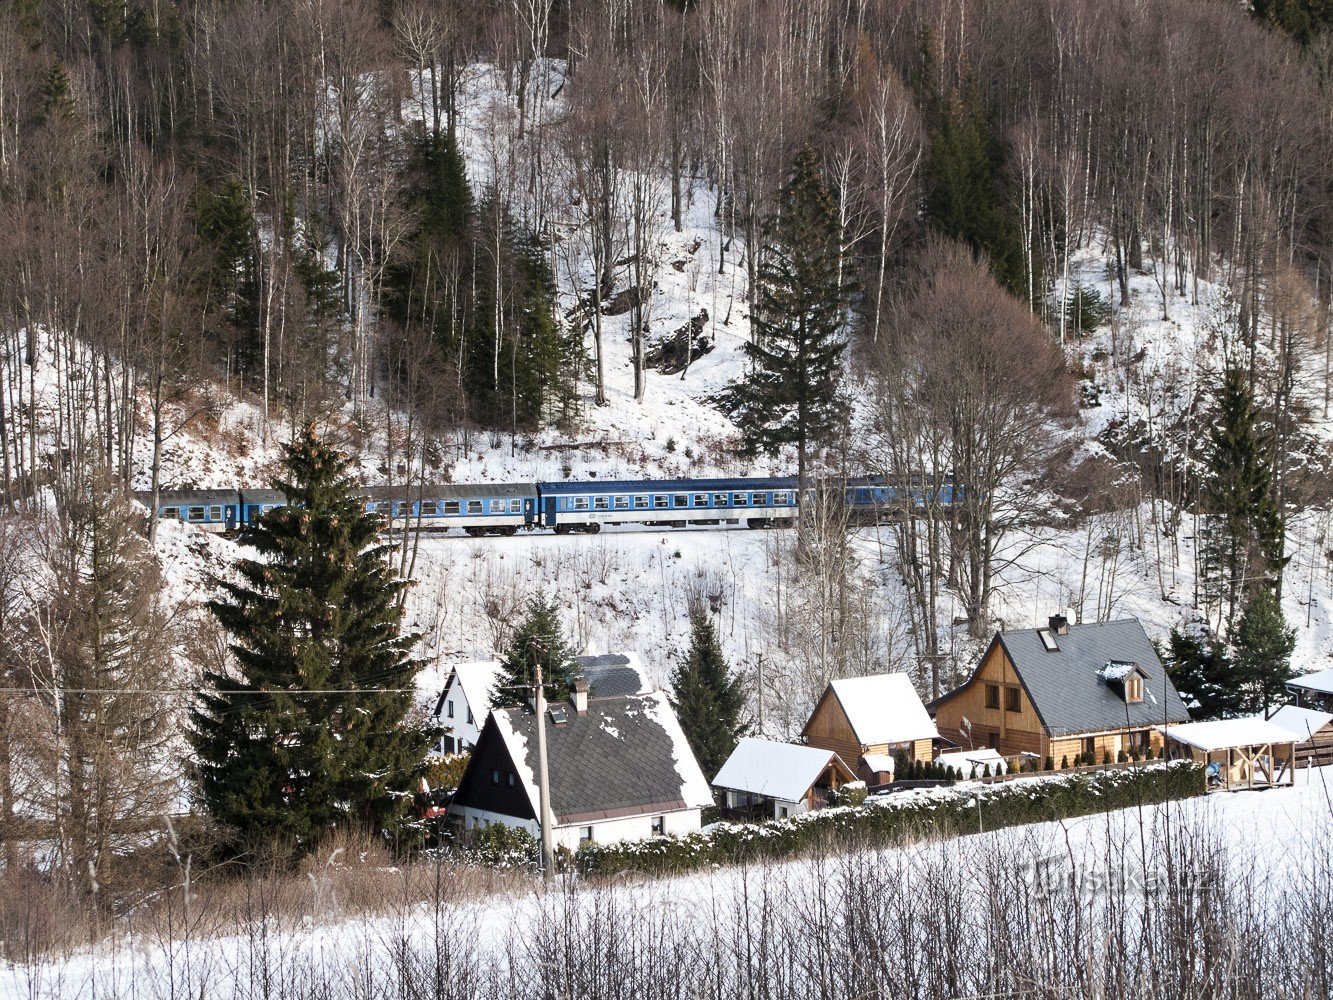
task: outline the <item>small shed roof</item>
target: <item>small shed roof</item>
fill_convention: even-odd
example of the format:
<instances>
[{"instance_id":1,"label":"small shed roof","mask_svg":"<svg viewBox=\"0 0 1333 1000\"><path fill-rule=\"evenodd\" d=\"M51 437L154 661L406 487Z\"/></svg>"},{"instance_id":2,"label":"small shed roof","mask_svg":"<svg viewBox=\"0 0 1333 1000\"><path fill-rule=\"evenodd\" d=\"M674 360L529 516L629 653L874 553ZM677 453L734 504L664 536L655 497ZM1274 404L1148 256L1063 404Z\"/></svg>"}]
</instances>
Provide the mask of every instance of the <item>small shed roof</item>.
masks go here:
<instances>
[{"instance_id":1,"label":"small shed roof","mask_svg":"<svg viewBox=\"0 0 1333 1000\"><path fill-rule=\"evenodd\" d=\"M859 743L863 746L901 743L938 737L938 731L906 673L887 673L831 681L830 686L842 707Z\"/></svg>"},{"instance_id":2,"label":"small shed roof","mask_svg":"<svg viewBox=\"0 0 1333 1000\"><path fill-rule=\"evenodd\" d=\"M872 753L864 755L862 759L872 773L894 773L896 769L895 761L892 755Z\"/></svg>"},{"instance_id":3,"label":"small shed roof","mask_svg":"<svg viewBox=\"0 0 1333 1000\"><path fill-rule=\"evenodd\" d=\"M1297 688L1324 694L1333 694L1333 668L1330 668L1292 678L1285 683L1288 688Z\"/></svg>"},{"instance_id":4,"label":"small shed roof","mask_svg":"<svg viewBox=\"0 0 1333 1000\"><path fill-rule=\"evenodd\" d=\"M1293 731L1259 716L1154 727L1171 739L1207 752L1218 750L1258 746L1269 744L1290 744L1298 741Z\"/></svg>"},{"instance_id":5,"label":"small shed roof","mask_svg":"<svg viewBox=\"0 0 1333 1000\"><path fill-rule=\"evenodd\" d=\"M988 765L992 774L1008 771L1003 757L995 748L983 748L975 750L963 751L939 754L934 763L943 767L951 767L965 776L981 775Z\"/></svg>"},{"instance_id":6,"label":"small shed roof","mask_svg":"<svg viewBox=\"0 0 1333 1000\"><path fill-rule=\"evenodd\" d=\"M850 778L851 772L834 751L796 744L746 737L740 741L713 781L714 788L741 791L790 802L800 801L833 761Z\"/></svg>"},{"instance_id":7,"label":"small shed roof","mask_svg":"<svg viewBox=\"0 0 1333 1000\"><path fill-rule=\"evenodd\" d=\"M1333 722L1333 714L1291 705L1277 708L1269 717L1270 722L1288 729L1295 733L1301 742L1306 742L1331 722Z\"/></svg>"}]
</instances>

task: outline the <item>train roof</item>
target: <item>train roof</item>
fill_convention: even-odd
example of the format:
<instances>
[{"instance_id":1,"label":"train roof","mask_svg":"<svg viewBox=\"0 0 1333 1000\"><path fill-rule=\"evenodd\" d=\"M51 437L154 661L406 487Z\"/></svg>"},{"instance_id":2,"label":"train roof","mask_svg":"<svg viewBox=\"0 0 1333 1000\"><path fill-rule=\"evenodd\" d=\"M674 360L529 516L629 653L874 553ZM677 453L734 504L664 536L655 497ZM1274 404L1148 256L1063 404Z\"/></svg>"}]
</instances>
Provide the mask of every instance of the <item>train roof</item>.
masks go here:
<instances>
[{"instance_id":1,"label":"train roof","mask_svg":"<svg viewBox=\"0 0 1333 1000\"><path fill-rule=\"evenodd\" d=\"M795 489L798 483L797 477L731 477L718 478L660 480L626 480L543 482L536 484L543 494L558 495L568 495L614 493L625 494L635 493L750 490Z\"/></svg>"},{"instance_id":2,"label":"train roof","mask_svg":"<svg viewBox=\"0 0 1333 1000\"><path fill-rule=\"evenodd\" d=\"M238 502L239 494L237 490L160 490L158 496L159 506L167 504L230 504ZM134 498L148 507L152 502L152 491L135 491Z\"/></svg>"},{"instance_id":3,"label":"train roof","mask_svg":"<svg viewBox=\"0 0 1333 1000\"><path fill-rule=\"evenodd\" d=\"M533 498L537 497L537 486L533 483L467 484L447 483L445 484L428 484L422 487L420 495L428 499L457 498L461 499L492 498L508 498L512 497Z\"/></svg>"},{"instance_id":4,"label":"train roof","mask_svg":"<svg viewBox=\"0 0 1333 1000\"><path fill-rule=\"evenodd\" d=\"M243 503L250 504L284 504L288 501L286 495L281 491L270 489L243 489L241 493Z\"/></svg>"}]
</instances>

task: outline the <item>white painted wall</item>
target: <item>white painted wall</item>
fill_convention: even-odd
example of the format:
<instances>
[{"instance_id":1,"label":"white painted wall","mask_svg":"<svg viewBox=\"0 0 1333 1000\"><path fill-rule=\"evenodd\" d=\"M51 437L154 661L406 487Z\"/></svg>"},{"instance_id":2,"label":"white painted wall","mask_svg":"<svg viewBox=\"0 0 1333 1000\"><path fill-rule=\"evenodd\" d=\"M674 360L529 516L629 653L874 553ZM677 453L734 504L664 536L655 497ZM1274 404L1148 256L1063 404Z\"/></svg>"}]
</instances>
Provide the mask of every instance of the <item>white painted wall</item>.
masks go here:
<instances>
[{"instance_id":1,"label":"white painted wall","mask_svg":"<svg viewBox=\"0 0 1333 1000\"><path fill-rule=\"evenodd\" d=\"M438 721L444 732L444 736L453 736L455 741L454 752L469 752L477 743L480 733L480 729L486 718L485 707L470 706L456 675L452 675L445 692ZM443 753L446 746L442 737L440 748ZM453 718L449 713L452 704Z\"/></svg>"},{"instance_id":2,"label":"white painted wall","mask_svg":"<svg viewBox=\"0 0 1333 1000\"><path fill-rule=\"evenodd\" d=\"M701 809L689 809L657 814L647 814L603 820L582 824L560 825L555 828L553 840L556 847L563 847L572 852L578 849L585 827L592 826L593 842L601 844L612 844L627 841L648 839L653 836L652 826L654 818L660 815L664 820L664 834L670 836L683 836L701 829ZM523 829L535 838L539 837L539 828L535 820L528 820L467 806L456 805L449 808L450 815L460 818L466 830L495 823Z\"/></svg>"}]
</instances>

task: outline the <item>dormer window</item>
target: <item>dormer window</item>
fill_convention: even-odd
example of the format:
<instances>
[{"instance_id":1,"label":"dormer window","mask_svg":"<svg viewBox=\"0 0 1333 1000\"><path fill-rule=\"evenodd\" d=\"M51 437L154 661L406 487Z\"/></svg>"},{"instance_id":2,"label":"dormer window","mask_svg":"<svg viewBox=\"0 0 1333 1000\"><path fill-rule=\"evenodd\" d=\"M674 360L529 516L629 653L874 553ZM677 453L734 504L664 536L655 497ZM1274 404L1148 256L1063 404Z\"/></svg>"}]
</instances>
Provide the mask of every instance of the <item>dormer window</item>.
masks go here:
<instances>
[{"instance_id":1,"label":"dormer window","mask_svg":"<svg viewBox=\"0 0 1333 1000\"><path fill-rule=\"evenodd\" d=\"M1098 672L1101 679L1119 693L1127 704L1143 702L1145 694L1144 681L1146 675L1138 663L1123 661L1110 661Z\"/></svg>"},{"instance_id":2,"label":"dormer window","mask_svg":"<svg viewBox=\"0 0 1333 1000\"><path fill-rule=\"evenodd\" d=\"M1143 701L1143 679L1140 674L1136 673L1126 678L1125 683L1125 699L1127 703L1137 703Z\"/></svg>"}]
</instances>

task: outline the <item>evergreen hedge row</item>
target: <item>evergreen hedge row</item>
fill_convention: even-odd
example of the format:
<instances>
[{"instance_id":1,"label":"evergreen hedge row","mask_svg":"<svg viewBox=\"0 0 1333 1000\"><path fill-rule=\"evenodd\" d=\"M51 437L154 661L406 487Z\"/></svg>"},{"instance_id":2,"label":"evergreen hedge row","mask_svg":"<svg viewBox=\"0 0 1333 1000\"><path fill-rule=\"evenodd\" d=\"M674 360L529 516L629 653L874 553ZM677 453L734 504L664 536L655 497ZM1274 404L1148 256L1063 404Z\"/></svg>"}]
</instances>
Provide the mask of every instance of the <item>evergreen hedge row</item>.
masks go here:
<instances>
[{"instance_id":1,"label":"evergreen hedge row","mask_svg":"<svg viewBox=\"0 0 1333 1000\"><path fill-rule=\"evenodd\" d=\"M894 846L933 835L954 836L1004 827L1055 820L1197 796L1206 791L1202 767L1190 761L1172 762L1083 774L1050 776L983 786L973 785L921 789L868 800L861 806L833 807L786 819L754 824L724 824L680 838L663 837L608 845L588 844L579 849L573 862L584 874L603 875L631 872L658 874L675 873L716 865L796 857L818 848L839 847L872 848Z\"/></svg>"}]
</instances>

